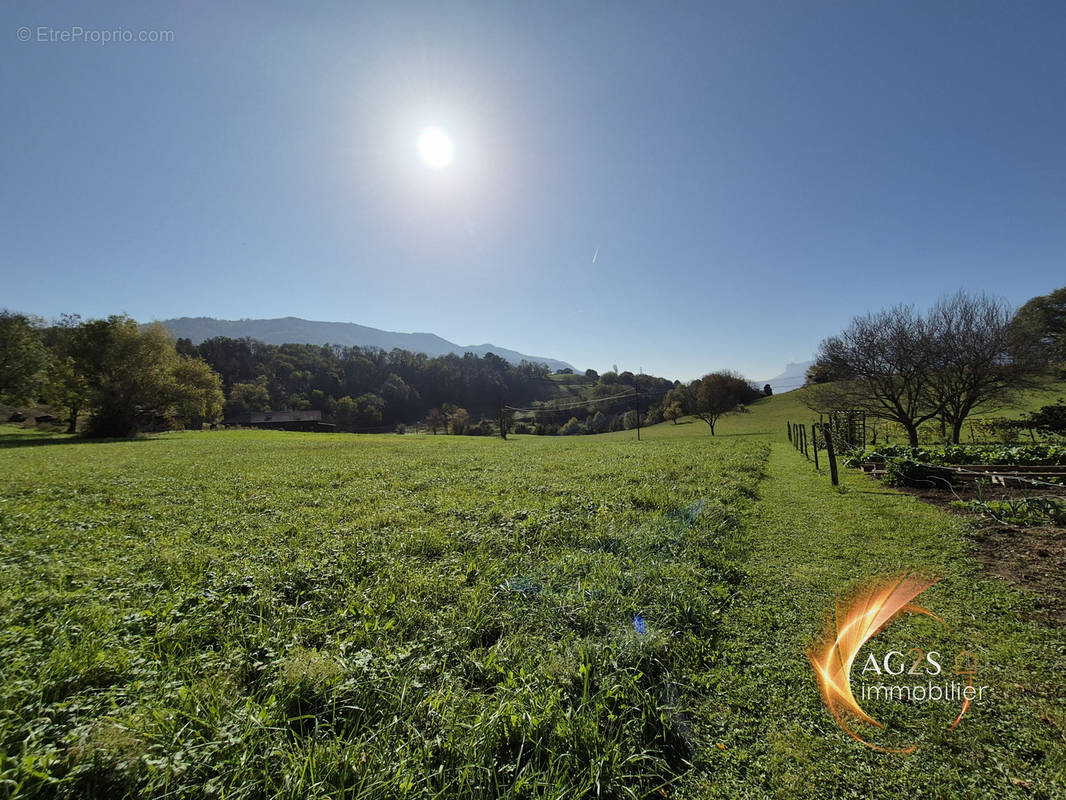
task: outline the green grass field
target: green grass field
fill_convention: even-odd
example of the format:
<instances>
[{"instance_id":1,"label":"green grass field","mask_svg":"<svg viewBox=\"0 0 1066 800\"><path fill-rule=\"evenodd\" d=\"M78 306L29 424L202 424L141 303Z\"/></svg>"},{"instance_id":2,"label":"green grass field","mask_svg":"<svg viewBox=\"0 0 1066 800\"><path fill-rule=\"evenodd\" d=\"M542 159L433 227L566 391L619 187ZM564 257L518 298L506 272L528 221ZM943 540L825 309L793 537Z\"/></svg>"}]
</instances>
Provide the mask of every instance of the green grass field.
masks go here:
<instances>
[{"instance_id":1,"label":"green grass field","mask_svg":"<svg viewBox=\"0 0 1066 800\"><path fill-rule=\"evenodd\" d=\"M785 420L810 417L793 394L754 403L752 413L724 418L717 438L699 421L602 436L498 439L237 432L170 434L104 444L4 429L0 441L0 788L9 797L303 798L308 797L1066 797L1065 636L1036 616L1032 597L983 572L971 555L963 521L851 474L837 491L783 440ZM936 731L927 747L908 757L869 751L840 731L821 703L805 654L836 595L861 577L917 567L946 575L923 599L972 646L994 691L950 736Z\"/></svg>"},{"instance_id":2,"label":"green grass field","mask_svg":"<svg viewBox=\"0 0 1066 800\"><path fill-rule=\"evenodd\" d=\"M741 446L697 441L683 451L663 444L546 439L505 442L454 437L370 437L237 432L165 435L132 442L90 443L8 434L3 451L2 741L4 783L16 796L144 794L243 797L359 793L369 796L576 796L594 791L639 797L672 784L698 752L698 738L684 712L696 702L690 683L709 668L721 615L735 592L739 574L725 553L761 473L763 452ZM646 620L646 635L633 628L637 613ZM697 518L691 505L706 500Z\"/></svg>"}]
</instances>

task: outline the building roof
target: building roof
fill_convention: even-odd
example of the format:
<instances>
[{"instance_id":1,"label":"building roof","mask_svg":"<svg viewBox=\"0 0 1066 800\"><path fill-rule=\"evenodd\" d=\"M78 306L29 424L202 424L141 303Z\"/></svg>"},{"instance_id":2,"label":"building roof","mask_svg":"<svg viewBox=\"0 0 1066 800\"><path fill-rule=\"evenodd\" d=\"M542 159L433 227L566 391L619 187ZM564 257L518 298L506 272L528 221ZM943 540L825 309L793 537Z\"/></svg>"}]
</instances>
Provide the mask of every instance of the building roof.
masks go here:
<instances>
[{"instance_id":1,"label":"building roof","mask_svg":"<svg viewBox=\"0 0 1066 800\"><path fill-rule=\"evenodd\" d=\"M319 422L322 418L322 412L318 410L300 411L260 412L252 412L239 415L227 420L227 423L246 424L281 423L288 422Z\"/></svg>"}]
</instances>

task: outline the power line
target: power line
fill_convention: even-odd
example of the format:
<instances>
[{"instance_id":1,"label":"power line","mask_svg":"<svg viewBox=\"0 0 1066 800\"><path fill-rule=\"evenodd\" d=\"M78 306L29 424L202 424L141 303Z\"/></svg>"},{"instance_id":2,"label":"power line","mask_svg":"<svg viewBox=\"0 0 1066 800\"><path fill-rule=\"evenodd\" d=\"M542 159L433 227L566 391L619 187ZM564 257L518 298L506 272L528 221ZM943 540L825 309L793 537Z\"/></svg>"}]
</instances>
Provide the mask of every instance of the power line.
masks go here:
<instances>
[{"instance_id":1,"label":"power line","mask_svg":"<svg viewBox=\"0 0 1066 800\"><path fill-rule=\"evenodd\" d=\"M525 408L521 407L506 406L508 410L530 412L545 411L564 410L577 407L624 398L633 396L628 392L620 394L614 395L602 398L596 398L589 400L573 401L552 406L546 406Z\"/></svg>"},{"instance_id":2,"label":"power line","mask_svg":"<svg viewBox=\"0 0 1066 800\"><path fill-rule=\"evenodd\" d=\"M570 402L552 406L528 407L516 407L508 405L504 407L511 411L534 412L555 411L566 410L608 401L634 397L653 398L664 396L674 389L670 389L653 392L642 392L636 395L627 392L602 398Z\"/></svg>"}]
</instances>

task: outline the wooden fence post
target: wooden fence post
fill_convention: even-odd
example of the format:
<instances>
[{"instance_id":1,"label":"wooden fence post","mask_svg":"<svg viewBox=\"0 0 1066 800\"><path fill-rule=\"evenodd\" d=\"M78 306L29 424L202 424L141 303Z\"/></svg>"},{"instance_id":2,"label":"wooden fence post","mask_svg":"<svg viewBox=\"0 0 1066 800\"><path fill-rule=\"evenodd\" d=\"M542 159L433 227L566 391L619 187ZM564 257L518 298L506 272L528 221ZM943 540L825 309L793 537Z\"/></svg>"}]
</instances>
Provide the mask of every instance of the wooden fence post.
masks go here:
<instances>
[{"instance_id":1,"label":"wooden fence post","mask_svg":"<svg viewBox=\"0 0 1066 800\"><path fill-rule=\"evenodd\" d=\"M812 423L812 440L814 455L814 463L817 471L820 469L819 465L818 448L819 450L818 431L818 426Z\"/></svg>"},{"instance_id":2,"label":"wooden fence post","mask_svg":"<svg viewBox=\"0 0 1066 800\"><path fill-rule=\"evenodd\" d=\"M786 420L786 430L789 442L792 443L792 436L791 423Z\"/></svg>"},{"instance_id":3,"label":"wooden fence post","mask_svg":"<svg viewBox=\"0 0 1066 800\"><path fill-rule=\"evenodd\" d=\"M823 435L825 436L827 453L830 466L831 485L835 486L839 485L839 479L837 465L832 437L831 433L827 427L823 427Z\"/></svg>"}]
</instances>

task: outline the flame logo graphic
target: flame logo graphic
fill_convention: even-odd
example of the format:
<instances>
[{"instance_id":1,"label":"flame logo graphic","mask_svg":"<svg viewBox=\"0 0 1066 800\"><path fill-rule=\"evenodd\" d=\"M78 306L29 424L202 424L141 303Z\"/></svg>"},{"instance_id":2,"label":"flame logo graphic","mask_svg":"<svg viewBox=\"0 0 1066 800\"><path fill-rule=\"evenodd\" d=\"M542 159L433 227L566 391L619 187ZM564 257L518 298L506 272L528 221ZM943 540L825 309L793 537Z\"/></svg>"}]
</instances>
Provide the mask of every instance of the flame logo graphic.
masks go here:
<instances>
[{"instance_id":1,"label":"flame logo graphic","mask_svg":"<svg viewBox=\"0 0 1066 800\"><path fill-rule=\"evenodd\" d=\"M864 711L853 695L850 682L852 666L862 645L905 613L924 614L944 624L942 620L923 607L911 602L920 594L940 580L915 574L904 574L891 579L875 581L847 599L838 599L836 609L836 637L828 637L824 645L807 653L815 672L823 698L831 714L848 734L866 746L879 751L906 754L913 753L917 747L888 748L866 741L849 727L850 719L855 718L881 728L886 727ZM969 705L968 699L951 728L956 726Z\"/></svg>"}]
</instances>

